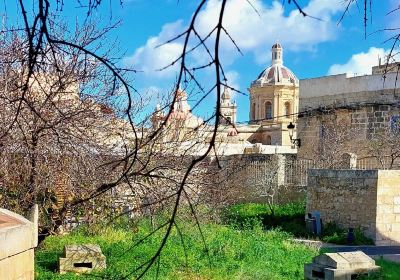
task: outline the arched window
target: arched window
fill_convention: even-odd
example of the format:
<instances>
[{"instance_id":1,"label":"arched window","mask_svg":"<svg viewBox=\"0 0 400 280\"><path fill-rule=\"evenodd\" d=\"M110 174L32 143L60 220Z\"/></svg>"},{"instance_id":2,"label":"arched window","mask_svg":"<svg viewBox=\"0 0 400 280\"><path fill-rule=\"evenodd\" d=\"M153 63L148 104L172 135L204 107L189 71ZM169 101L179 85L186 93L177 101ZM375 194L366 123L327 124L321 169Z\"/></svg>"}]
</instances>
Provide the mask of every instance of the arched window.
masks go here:
<instances>
[{"instance_id":1,"label":"arched window","mask_svg":"<svg viewBox=\"0 0 400 280\"><path fill-rule=\"evenodd\" d=\"M255 112L256 108L256 104L254 102L252 105L251 119L254 120L256 119L256 115Z\"/></svg>"},{"instance_id":2,"label":"arched window","mask_svg":"<svg viewBox=\"0 0 400 280\"><path fill-rule=\"evenodd\" d=\"M290 102L285 102L284 105L284 114L286 117L290 117L291 113L291 106Z\"/></svg>"},{"instance_id":3,"label":"arched window","mask_svg":"<svg viewBox=\"0 0 400 280\"><path fill-rule=\"evenodd\" d=\"M268 101L265 104L265 118L268 119L272 119L273 116L272 103Z\"/></svg>"}]
</instances>

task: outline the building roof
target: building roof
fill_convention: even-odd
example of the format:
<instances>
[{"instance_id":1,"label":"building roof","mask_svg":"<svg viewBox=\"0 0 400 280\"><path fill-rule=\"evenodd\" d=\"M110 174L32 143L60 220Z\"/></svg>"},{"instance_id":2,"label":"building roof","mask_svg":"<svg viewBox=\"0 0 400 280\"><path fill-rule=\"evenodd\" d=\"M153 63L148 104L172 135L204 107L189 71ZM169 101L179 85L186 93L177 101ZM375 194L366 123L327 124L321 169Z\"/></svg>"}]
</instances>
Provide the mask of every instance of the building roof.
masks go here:
<instances>
[{"instance_id":1,"label":"building roof","mask_svg":"<svg viewBox=\"0 0 400 280\"><path fill-rule=\"evenodd\" d=\"M280 43L276 43L271 47L274 48L282 48L281 44Z\"/></svg>"},{"instance_id":2,"label":"building roof","mask_svg":"<svg viewBox=\"0 0 400 280\"><path fill-rule=\"evenodd\" d=\"M292 84L298 85L299 81L297 77L295 76L293 72L286 67L282 65L277 64L269 67L262 71L259 75L256 80L251 83L251 86L261 86L271 84L285 84L294 85Z\"/></svg>"},{"instance_id":3,"label":"building roof","mask_svg":"<svg viewBox=\"0 0 400 280\"><path fill-rule=\"evenodd\" d=\"M262 71L259 75L256 80L251 83L251 87L256 86L260 86L280 84L285 85L294 85L298 86L299 82L298 78L296 77L292 71L283 65L283 51L282 47L279 43L275 43L271 49L272 56L271 65Z\"/></svg>"}]
</instances>

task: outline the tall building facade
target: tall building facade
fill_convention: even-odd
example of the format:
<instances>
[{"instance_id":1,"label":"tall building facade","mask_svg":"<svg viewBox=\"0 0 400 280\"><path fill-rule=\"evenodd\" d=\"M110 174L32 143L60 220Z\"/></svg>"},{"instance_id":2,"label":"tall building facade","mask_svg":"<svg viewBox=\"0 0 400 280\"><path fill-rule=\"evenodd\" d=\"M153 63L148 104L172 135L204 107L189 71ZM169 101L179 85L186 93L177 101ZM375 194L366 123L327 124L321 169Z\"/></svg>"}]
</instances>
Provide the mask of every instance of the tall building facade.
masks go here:
<instances>
[{"instance_id":1,"label":"tall building facade","mask_svg":"<svg viewBox=\"0 0 400 280\"><path fill-rule=\"evenodd\" d=\"M291 122L295 122L298 110L299 98L299 80L290 69L284 66L283 61L283 48L278 42L272 46L271 53L271 65L262 71L258 77L251 84L249 89L250 95L250 123L261 125L259 135L255 135L253 142L257 141L264 144L287 145L291 144L287 129L287 125Z\"/></svg>"}]
</instances>

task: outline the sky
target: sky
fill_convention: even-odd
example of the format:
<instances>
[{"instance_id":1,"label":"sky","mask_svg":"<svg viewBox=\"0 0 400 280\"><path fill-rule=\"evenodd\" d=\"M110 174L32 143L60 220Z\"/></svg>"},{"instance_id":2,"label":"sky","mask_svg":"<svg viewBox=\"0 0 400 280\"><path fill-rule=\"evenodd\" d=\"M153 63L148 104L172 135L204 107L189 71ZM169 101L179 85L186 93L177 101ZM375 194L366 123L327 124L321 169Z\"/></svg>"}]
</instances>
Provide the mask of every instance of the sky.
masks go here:
<instances>
[{"instance_id":1,"label":"sky","mask_svg":"<svg viewBox=\"0 0 400 280\"><path fill-rule=\"evenodd\" d=\"M238 121L248 121L249 105L248 87L258 74L270 64L270 50L273 43L280 42L284 48L283 63L301 79L344 73L351 75L361 75L371 73L371 66L378 64L378 57L384 57L391 47L391 42L384 42L394 34L381 29L400 27L400 18L399 13L386 14L400 5L400 0L376 0L372 2L372 11L367 13L368 20L366 29L367 37L364 37L363 6L352 5L340 25L339 21L345 9L344 0L302 0L298 1L306 13L317 18L303 17L294 6L287 1L245 0L229 0L226 9L223 24L243 54L239 53L227 36L223 37L221 43L221 59L229 84L246 94L233 94L238 106ZM147 94L150 98L149 106L153 108L158 101L159 92L165 92L170 89L176 78L177 64L162 71L156 70L168 65L179 56L183 45L181 40L155 48L185 30L199 1L189 0L124 0L122 6L115 0L111 6L107 0L94 14L103 25L120 20L121 24L111 32L110 36L117 39L121 56L121 64L142 71L135 75L133 83L138 90ZM207 34L216 22L220 0L209 0L200 13L196 28L201 36ZM75 0L66 1L62 16L69 20L85 17L85 8L77 8ZM215 103L215 93L194 109L195 115L208 116ZM14 6L3 1L0 7L11 22L19 25L21 20ZM189 58L190 65L195 66L207 63L209 59L204 51L195 50ZM206 89L212 86L213 73L211 68L199 72L199 79ZM196 103L196 93L188 97L192 106Z\"/></svg>"}]
</instances>

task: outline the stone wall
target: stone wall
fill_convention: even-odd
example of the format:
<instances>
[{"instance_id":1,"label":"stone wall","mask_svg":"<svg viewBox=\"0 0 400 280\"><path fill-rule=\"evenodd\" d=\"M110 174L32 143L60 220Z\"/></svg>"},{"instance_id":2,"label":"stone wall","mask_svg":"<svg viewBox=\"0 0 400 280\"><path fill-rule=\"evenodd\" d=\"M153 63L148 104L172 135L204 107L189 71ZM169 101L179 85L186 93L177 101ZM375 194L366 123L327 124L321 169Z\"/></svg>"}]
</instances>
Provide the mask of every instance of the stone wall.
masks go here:
<instances>
[{"instance_id":1,"label":"stone wall","mask_svg":"<svg viewBox=\"0 0 400 280\"><path fill-rule=\"evenodd\" d=\"M307 198L307 213L315 210L320 212L323 223L334 222L344 228L361 228L365 235L373 239L377 245L389 245L400 244L400 170L340 170L318 169L310 169L308 175Z\"/></svg>"},{"instance_id":2,"label":"stone wall","mask_svg":"<svg viewBox=\"0 0 400 280\"><path fill-rule=\"evenodd\" d=\"M400 170L378 170L378 177L377 203L376 210L377 214L376 221L376 239L378 244L383 245L400 245Z\"/></svg>"},{"instance_id":3,"label":"stone wall","mask_svg":"<svg viewBox=\"0 0 400 280\"><path fill-rule=\"evenodd\" d=\"M360 104L395 104L400 101L400 95L399 97L400 90L399 88L395 89L384 89L372 91L356 92L349 92L339 93L322 96L304 97L300 98L300 112L307 110L312 110L318 108L333 108L347 106L356 106Z\"/></svg>"},{"instance_id":4,"label":"stone wall","mask_svg":"<svg viewBox=\"0 0 400 280\"><path fill-rule=\"evenodd\" d=\"M318 98L321 100L333 100L335 95L337 96L343 94L345 98L349 98L349 101L357 97L356 101L360 101L366 98L370 95L383 94L383 89L388 90L393 92L393 88L398 88L398 83L396 84L396 73L387 73L385 81L382 77L382 75L368 75L352 77L349 77L345 74L334 75L322 77L300 80L299 93L300 91L300 109L307 107L312 107L311 104L306 104L303 100L311 100L311 98Z\"/></svg>"},{"instance_id":5,"label":"stone wall","mask_svg":"<svg viewBox=\"0 0 400 280\"><path fill-rule=\"evenodd\" d=\"M367 142L364 140L370 140L388 130L394 121L400 118L400 108L393 103L392 105L365 105L353 107L335 109L324 112L319 112L310 115L306 115L298 120L297 129L298 136L302 142L302 146L299 150L299 157L314 157L317 149L324 143L331 142L332 144L341 145L342 152L356 153L360 157L365 156L363 149ZM329 134L329 128L334 126L335 130Z\"/></svg>"},{"instance_id":6,"label":"stone wall","mask_svg":"<svg viewBox=\"0 0 400 280\"><path fill-rule=\"evenodd\" d=\"M294 185L285 185L285 167L287 159L291 155L246 155L226 157L220 162L224 170L220 175L221 183L225 192L231 193L233 198L231 203L244 202L255 202L264 203L271 202L279 204L305 200L305 187Z\"/></svg>"},{"instance_id":7,"label":"stone wall","mask_svg":"<svg viewBox=\"0 0 400 280\"><path fill-rule=\"evenodd\" d=\"M302 141L302 146L299 150L299 156L315 158L315 149L323 149L320 144L335 139L326 139L326 127L330 125L339 128L336 134L344 133L346 129L351 131L349 143L345 143L347 139L336 138L342 146L342 152L355 153L361 157L365 155L360 150L364 140L372 139L388 127L392 121L400 118L400 88L397 82L397 73L387 73L384 80L381 74L376 74L353 77L349 77L345 74L300 80L300 88L299 111L304 112L303 117L297 120L297 135Z\"/></svg>"},{"instance_id":8,"label":"stone wall","mask_svg":"<svg viewBox=\"0 0 400 280\"><path fill-rule=\"evenodd\" d=\"M31 213L30 221L19 215L13 212L0 208L0 280L18 280L20 279L29 280L34 280L34 249L37 245L38 239L38 209L36 204Z\"/></svg>"}]
</instances>

